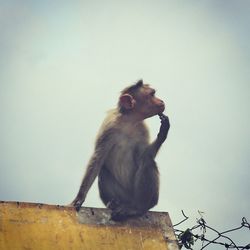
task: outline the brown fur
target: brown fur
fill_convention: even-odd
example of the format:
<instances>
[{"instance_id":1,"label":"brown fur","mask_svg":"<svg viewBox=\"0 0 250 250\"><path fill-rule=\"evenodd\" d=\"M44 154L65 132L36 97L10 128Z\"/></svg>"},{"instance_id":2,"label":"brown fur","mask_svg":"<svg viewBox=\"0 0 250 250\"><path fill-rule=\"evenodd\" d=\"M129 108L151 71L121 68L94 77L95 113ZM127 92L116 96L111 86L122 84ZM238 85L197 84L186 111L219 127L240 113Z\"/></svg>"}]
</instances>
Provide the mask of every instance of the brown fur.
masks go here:
<instances>
[{"instance_id":1,"label":"brown fur","mask_svg":"<svg viewBox=\"0 0 250 250\"><path fill-rule=\"evenodd\" d=\"M98 175L98 183L100 196L105 205L112 210L112 220L122 220L134 215L141 215L157 204L159 193L159 175L157 166L154 159L161 145L166 139L169 128L169 119L161 113L164 109L164 105L162 101L154 96L154 90L148 86L138 82L137 84L129 87L122 92L118 108L110 111L104 121L97 138L94 153L90 160L78 194L72 204L78 210L84 201L88 191L94 180ZM152 143L149 142L149 137L148 130L143 121L145 118L159 114L162 123L156 140ZM121 113L121 106L126 111Z\"/></svg>"}]
</instances>

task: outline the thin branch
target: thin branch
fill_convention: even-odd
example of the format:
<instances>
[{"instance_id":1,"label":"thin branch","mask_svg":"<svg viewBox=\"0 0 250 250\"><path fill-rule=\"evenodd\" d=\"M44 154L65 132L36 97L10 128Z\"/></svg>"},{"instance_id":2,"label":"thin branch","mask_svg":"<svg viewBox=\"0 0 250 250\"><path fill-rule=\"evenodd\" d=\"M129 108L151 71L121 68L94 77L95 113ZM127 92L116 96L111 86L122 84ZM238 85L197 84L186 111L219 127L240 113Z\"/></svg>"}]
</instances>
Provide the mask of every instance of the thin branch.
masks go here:
<instances>
[{"instance_id":1,"label":"thin branch","mask_svg":"<svg viewBox=\"0 0 250 250\"><path fill-rule=\"evenodd\" d=\"M229 237L225 234L235 231L240 230L244 228L248 228L250 231L250 225L244 216L242 219L241 226L221 232L208 225L207 224L203 217L201 213L199 213L200 215L200 219L197 219L197 224L192 227L191 229L183 230L178 229L174 229L177 235L180 247L181 246L183 246L188 249L192 249L191 245L193 245L195 241L199 240L202 242L202 246L200 250L204 249L210 245L215 244L223 246L227 249L235 249L239 250L250 249L250 243L245 246L240 246L238 245ZM213 239L209 239L205 237L206 230L210 230L218 235ZM174 227L178 226L190 218L185 215L185 214L183 210L182 209L182 214L184 217L184 219L178 223L174 225ZM202 230L202 234L195 234L191 231L197 230L195 229L199 228ZM219 239L225 239L225 242L223 242ZM205 241L207 243L204 245Z\"/></svg>"},{"instance_id":2,"label":"thin branch","mask_svg":"<svg viewBox=\"0 0 250 250\"><path fill-rule=\"evenodd\" d=\"M172 226L175 227L181 224L190 218L185 215L183 210L181 210L182 214L184 217L184 219L178 223Z\"/></svg>"}]
</instances>

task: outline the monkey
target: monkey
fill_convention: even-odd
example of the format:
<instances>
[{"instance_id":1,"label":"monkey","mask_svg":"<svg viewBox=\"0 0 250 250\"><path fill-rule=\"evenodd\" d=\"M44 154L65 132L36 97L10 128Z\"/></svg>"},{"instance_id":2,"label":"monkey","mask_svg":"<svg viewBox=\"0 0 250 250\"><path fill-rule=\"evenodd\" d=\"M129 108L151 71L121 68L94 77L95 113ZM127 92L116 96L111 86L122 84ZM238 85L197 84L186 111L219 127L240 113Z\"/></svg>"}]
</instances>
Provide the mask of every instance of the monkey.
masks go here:
<instances>
[{"instance_id":1,"label":"monkey","mask_svg":"<svg viewBox=\"0 0 250 250\"><path fill-rule=\"evenodd\" d=\"M94 153L90 159L78 193L76 197L71 204L78 212L88 192L96 177L98 176L98 185L100 198L107 208L111 209L111 220L116 221L121 221L131 217L141 216L158 203L159 193L159 173L155 158L163 142L166 140L170 126L169 118L162 113L165 109L165 104L162 100L155 96L156 90L152 88L149 84L144 84L143 80L139 80L135 84L131 85L123 90L120 95L117 108L109 111L107 116L103 123L97 136ZM160 117L161 124L159 132L155 140L151 144L149 141L149 132L143 120L156 115Z\"/></svg>"}]
</instances>

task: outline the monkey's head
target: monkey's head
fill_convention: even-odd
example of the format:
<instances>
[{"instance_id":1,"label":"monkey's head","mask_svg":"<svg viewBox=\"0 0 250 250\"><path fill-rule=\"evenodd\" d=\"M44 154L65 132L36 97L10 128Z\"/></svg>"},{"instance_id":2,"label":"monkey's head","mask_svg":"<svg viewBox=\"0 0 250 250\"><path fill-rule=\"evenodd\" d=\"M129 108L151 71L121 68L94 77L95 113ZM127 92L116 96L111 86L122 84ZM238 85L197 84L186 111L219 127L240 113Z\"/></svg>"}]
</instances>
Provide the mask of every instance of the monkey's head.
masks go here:
<instances>
[{"instance_id":1,"label":"monkey's head","mask_svg":"<svg viewBox=\"0 0 250 250\"><path fill-rule=\"evenodd\" d=\"M155 89L151 88L148 84L144 84L142 80L139 80L137 83L131 86L124 89L121 93L118 104L120 112L123 114L133 114L138 116L138 118L142 120L151 117L155 115L160 114L164 111L165 107L165 105L163 101L155 96Z\"/></svg>"}]
</instances>

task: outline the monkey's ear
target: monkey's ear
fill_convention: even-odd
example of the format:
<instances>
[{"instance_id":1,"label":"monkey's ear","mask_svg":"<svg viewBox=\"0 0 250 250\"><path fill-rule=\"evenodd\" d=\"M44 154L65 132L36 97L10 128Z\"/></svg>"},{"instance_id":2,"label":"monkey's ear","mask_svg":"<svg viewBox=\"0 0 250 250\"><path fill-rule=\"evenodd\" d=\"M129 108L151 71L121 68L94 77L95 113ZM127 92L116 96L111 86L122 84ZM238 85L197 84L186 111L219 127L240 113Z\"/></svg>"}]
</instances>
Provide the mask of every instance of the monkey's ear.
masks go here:
<instances>
[{"instance_id":1,"label":"monkey's ear","mask_svg":"<svg viewBox=\"0 0 250 250\"><path fill-rule=\"evenodd\" d=\"M132 110L134 107L136 102L134 98L129 94L123 94L122 96L121 94L119 101L120 107L121 107L126 110Z\"/></svg>"}]
</instances>

